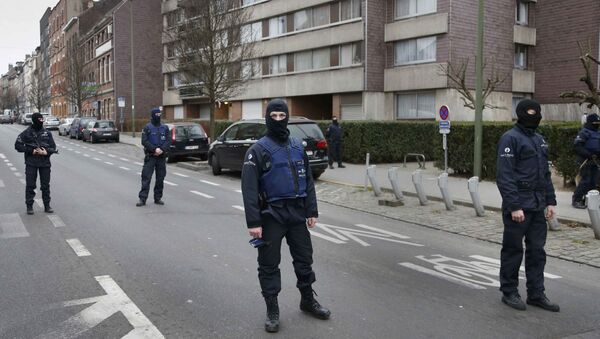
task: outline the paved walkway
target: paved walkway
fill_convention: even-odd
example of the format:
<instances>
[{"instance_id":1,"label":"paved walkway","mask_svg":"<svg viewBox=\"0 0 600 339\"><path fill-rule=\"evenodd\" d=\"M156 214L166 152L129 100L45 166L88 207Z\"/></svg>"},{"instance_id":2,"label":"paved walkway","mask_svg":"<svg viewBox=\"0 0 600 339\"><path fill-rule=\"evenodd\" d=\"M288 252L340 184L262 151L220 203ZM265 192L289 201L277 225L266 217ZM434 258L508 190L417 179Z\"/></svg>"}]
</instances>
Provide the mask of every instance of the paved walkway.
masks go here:
<instances>
[{"instance_id":1,"label":"paved walkway","mask_svg":"<svg viewBox=\"0 0 600 339\"><path fill-rule=\"evenodd\" d=\"M317 182L318 200L347 208L387 217L495 243L501 243L503 226L500 213L501 197L494 182L481 181L479 186L481 199L486 209L485 217L477 217L472 206L466 178L449 177L449 190L455 202L456 210L447 211L441 199L441 194L437 185L437 176L442 173L429 162L423 172L423 185L430 201L426 206L421 206L416 197L411 175L418 167L416 163L408 163L406 169L400 164L377 164L376 176L378 184L385 189L382 197L376 198L372 191L364 189L366 174L365 166L349 164L343 169L336 168L326 170ZM546 248L547 255L600 268L600 240L596 240L592 230L587 226L590 220L587 210L573 209L570 204L572 192L557 188L558 211L561 230L549 232ZM387 176L387 170L392 167L398 167L400 185L405 195L405 205L397 207L382 206L378 204L379 199L393 200L391 185ZM135 138L122 133L121 142L135 145L141 148L139 135ZM188 162L184 166L189 169L207 168L205 163L196 164Z\"/></svg>"}]
</instances>

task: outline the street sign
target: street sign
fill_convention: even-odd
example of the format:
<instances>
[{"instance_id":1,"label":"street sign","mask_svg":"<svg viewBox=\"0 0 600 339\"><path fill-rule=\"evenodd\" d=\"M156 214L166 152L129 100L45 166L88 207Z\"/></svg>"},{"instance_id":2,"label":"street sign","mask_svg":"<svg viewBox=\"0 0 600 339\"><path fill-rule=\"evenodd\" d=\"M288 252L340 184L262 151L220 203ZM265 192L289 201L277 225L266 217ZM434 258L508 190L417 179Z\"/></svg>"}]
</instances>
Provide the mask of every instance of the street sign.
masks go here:
<instances>
[{"instance_id":1,"label":"street sign","mask_svg":"<svg viewBox=\"0 0 600 339\"><path fill-rule=\"evenodd\" d=\"M439 115L441 120L448 120L449 116L449 109L446 105L442 105L439 111Z\"/></svg>"},{"instance_id":2,"label":"street sign","mask_svg":"<svg viewBox=\"0 0 600 339\"><path fill-rule=\"evenodd\" d=\"M125 97L118 97L117 99L118 103L118 107L125 107Z\"/></svg>"},{"instance_id":3,"label":"street sign","mask_svg":"<svg viewBox=\"0 0 600 339\"><path fill-rule=\"evenodd\" d=\"M439 133L442 134L449 134L450 132L450 127L451 125L449 120L440 120L439 123Z\"/></svg>"}]
</instances>

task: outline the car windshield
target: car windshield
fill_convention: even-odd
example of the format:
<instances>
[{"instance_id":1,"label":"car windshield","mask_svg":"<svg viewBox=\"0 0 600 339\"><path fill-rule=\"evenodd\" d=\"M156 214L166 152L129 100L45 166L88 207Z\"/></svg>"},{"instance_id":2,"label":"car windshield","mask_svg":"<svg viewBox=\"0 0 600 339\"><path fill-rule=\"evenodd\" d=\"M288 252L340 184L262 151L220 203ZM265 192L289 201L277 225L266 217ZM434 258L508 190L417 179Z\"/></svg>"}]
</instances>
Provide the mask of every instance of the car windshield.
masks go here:
<instances>
[{"instance_id":1,"label":"car windshield","mask_svg":"<svg viewBox=\"0 0 600 339\"><path fill-rule=\"evenodd\" d=\"M101 121L97 123L97 127L100 128L114 128L114 123L111 121Z\"/></svg>"},{"instance_id":2,"label":"car windshield","mask_svg":"<svg viewBox=\"0 0 600 339\"><path fill-rule=\"evenodd\" d=\"M204 131L201 126L197 125L189 125L185 126L176 126L176 137L179 138L195 138L204 137L206 136Z\"/></svg>"},{"instance_id":3,"label":"car windshield","mask_svg":"<svg viewBox=\"0 0 600 339\"><path fill-rule=\"evenodd\" d=\"M288 124L288 129L290 132L291 136L301 139L315 139L317 140L324 139L322 132L319 128L317 124L311 123L304 123L302 124Z\"/></svg>"}]
</instances>

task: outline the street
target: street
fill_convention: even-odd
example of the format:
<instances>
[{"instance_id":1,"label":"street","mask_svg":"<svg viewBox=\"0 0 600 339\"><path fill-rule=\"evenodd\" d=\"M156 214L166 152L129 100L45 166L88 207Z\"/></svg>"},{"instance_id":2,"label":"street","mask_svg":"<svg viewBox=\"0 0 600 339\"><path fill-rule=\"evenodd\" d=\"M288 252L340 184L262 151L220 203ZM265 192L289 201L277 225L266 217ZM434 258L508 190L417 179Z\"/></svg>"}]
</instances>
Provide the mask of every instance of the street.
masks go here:
<instances>
[{"instance_id":1,"label":"street","mask_svg":"<svg viewBox=\"0 0 600 339\"><path fill-rule=\"evenodd\" d=\"M243 210L239 174L226 174L216 177L206 171L194 172L168 164L163 206L154 205L150 197L145 207L136 207L143 156L139 147L116 143L89 144L53 134L60 153L52 156L51 197L55 214L44 214L38 189L34 215L25 215L23 155L14 151L14 142L23 125L0 125L0 334L0 338L165 338L251 338L272 337L263 331L265 308L257 278L256 250L249 245ZM282 291L279 297L281 312L281 335L287 338L555 338L559 337L592 338L600 337L600 269L549 257L546 267L546 295L561 306L561 313L552 313L529 306L526 312L518 312L501 303L498 278L500 246L491 243L319 202L319 225L313 231L314 267L318 281L313 285L320 303L332 310L331 320L321 321L304 314L297 308L300 298L287 246L282 247ZM524 279L520 282L521 295L526 298Z\"/></svg>"}]
</instances>

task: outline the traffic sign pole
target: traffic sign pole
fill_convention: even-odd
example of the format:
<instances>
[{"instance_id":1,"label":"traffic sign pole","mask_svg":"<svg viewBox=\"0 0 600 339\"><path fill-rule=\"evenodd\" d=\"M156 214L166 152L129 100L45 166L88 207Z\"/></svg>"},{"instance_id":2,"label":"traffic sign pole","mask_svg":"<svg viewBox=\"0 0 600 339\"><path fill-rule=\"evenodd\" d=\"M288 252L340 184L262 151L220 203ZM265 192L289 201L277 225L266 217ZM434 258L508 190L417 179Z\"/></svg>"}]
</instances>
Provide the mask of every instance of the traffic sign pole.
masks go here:
<instances>
[{"instance_id":1,"label":"traffic sign pole","mask_svg":"<svg viewBox=\"0 0 600 339\"><path fill-rule=\"evenodd\" d=\"M440 119L439 124L439 133L443 135L443 140L444 160L444 172L447 173L448 171L448 156L447 135L450 131L449 109L446 105L440 106L439 115Z\"/></svg>"}]
</instances>

